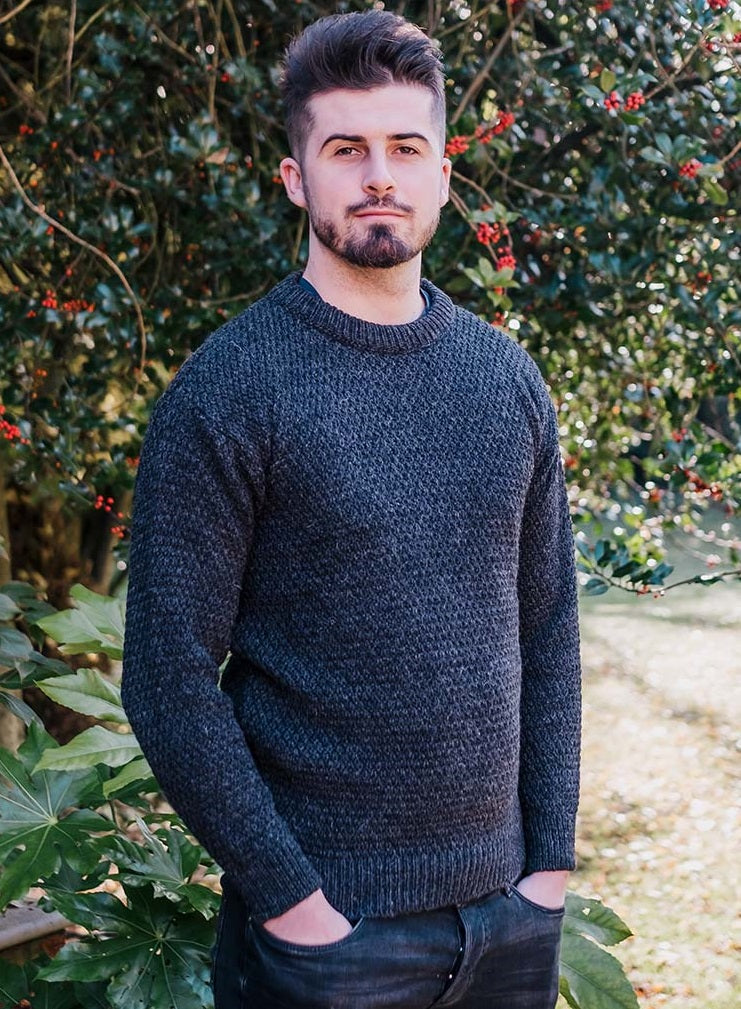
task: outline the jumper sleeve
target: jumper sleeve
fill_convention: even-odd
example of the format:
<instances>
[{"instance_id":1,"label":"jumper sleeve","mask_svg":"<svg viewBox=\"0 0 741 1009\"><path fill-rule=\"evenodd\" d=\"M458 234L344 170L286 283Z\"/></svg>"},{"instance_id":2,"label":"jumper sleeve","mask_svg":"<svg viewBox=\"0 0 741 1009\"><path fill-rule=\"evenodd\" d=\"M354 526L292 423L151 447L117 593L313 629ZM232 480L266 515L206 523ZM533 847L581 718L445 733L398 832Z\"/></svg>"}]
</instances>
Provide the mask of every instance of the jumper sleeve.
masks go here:
<instances>
[{"instance_id":1,"label":"jumper sleeve","mask_svg":"<svg viewBox=\"0 0 741 1009\"><path fill-rule=\"evenodd\" d=\"M135 491L121 697L130 723L159 783L173 808L234 882L256 919L277 916L321 886L321 879L277 811L235 717L230 699L218 686L219 668L227 653L259 506L265 492L266 436L258 425L245 424L249 435L239 439L215 426L178 375L157 405L145 437Z\"/></svg>"},{"instance_id":2,"label":"jumper sleeve","mask_svg":"<svg viewBox=\"0 0 741 1009\"><path fill-rule=\"evenodd\" d=\"M579 785L581 690L577 594L573 538L563 468L560 457L556 414L542 379L536 393L540 427L533 474L526 499L520 542L518 585L522 671L521 710L521 738L519 790L526 845L526 872L575 868L574 841Z\"/></svg>"}]
</instances>

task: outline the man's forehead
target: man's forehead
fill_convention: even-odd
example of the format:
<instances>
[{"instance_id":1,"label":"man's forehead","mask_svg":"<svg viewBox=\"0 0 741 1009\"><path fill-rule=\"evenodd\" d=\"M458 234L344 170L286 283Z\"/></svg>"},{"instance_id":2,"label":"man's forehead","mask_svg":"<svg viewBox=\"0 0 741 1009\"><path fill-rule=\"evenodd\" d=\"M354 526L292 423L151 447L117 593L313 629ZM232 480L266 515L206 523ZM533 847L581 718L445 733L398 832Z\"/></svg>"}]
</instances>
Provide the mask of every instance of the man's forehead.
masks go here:
<instances>
[{"instance_id":1,"label":"man's forehead","mask_svg":"<svg viewBox=\"0 0 741 1009\"><path fill-rule=\"evenodd\" d=\"M416 127L425 127L428 132L432 124L433 95L429 89L418 85L395 83L371 89L335 89L312 96L308 103L312 132L332 133L345 130L350 134L363 135L366 129L376 131L382 122L389 135L410 131Z\"/></svg>"}]
</instances>

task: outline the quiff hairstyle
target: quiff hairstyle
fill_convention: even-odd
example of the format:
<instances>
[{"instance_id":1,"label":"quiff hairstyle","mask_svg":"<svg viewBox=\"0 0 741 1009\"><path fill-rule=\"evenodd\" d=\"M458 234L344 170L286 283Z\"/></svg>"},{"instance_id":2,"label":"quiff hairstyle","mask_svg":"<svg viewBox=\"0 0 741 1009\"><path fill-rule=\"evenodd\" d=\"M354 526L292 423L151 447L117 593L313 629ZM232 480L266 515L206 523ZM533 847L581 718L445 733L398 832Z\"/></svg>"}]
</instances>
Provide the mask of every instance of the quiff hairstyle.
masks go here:
<instances>
[{"instance_id":1,"label":"quiff hairstyle","mask_svg":"<svg viewBox=\"0 0 741 1009\"><path fill-rule=\"evenodd\" d=\"M293 157L300 162L304 153L307 137L313 124L308 101L315 95L337 89L363 90L395 83L425 86L433 95L433 116L438 128L441 150L445 143L445 98L442 60L439 48L421 29L390 11L373 9L369 11L330 15L313 23L291 41L285 52L280 83L284 109L285 127Z\"/></svg>"}]
</instances>

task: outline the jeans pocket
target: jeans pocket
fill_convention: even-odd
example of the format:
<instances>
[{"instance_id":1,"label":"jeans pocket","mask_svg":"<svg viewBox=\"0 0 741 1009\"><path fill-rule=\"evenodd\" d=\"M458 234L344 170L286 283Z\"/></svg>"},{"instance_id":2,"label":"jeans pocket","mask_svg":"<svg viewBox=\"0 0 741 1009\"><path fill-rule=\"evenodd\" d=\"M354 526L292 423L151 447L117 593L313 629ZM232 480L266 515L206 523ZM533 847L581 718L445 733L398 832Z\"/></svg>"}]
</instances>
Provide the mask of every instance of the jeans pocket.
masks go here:
<instances>
[{"instance_id":1,"label":"jeans pocket","mask_svg":"<svg viewBox=\"0 0 741 1009\"><path fill-rule=\"evenodd\" d=\"M515 884L509 887L509 892L517 897L521 901L528 906L550 917L559 919L563 917L565 912L565 904L557 908L553 908L547 907L532 900L521 892Z\"/></svg>"},{"instance_id":2,"label":"jeans pocket","mask_svg":"<svg viewBox=\"0 0 741 1009\"><path fill-rule=\"evenodd\" d=\"M366 921L366 917L362 916L353 926L350 932L338 940L328 943L315 945L294 943L280 938L272 934L261 923L251 922L253 933L257 941L265 944L286 953L301 955L315 955L328 954L341 949L350 944L361 932Z\"/></svg>"}]
</instances>

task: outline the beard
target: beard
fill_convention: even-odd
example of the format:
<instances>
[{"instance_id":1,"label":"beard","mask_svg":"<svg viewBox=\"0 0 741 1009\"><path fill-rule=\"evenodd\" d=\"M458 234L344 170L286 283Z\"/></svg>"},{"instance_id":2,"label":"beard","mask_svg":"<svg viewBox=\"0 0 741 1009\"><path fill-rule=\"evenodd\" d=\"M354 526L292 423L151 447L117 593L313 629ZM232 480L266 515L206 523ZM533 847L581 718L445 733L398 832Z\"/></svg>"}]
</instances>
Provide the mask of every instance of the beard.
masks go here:
<instances>
[{"instance_id":1,"label":"beard","mask_svg":"<svg viewBox=\"0 0 741 1009\"><path fill-rule=\"evenodd\" d=\"M412 214L412 208L386 201L368 201L349 208L346 214L349 223L347 236L343 238L334 222L313 212L307 191L307 209L311 226L319 242L336 255L352 265L363 268L389 269L411 260L429 245L437 229L440 216L439 212L412 244L396 236L391 225L384 223L373 223L363 235L352 234L352 215L362 210L377 208L395 209Z\"/></svg>"}]
</instances>

